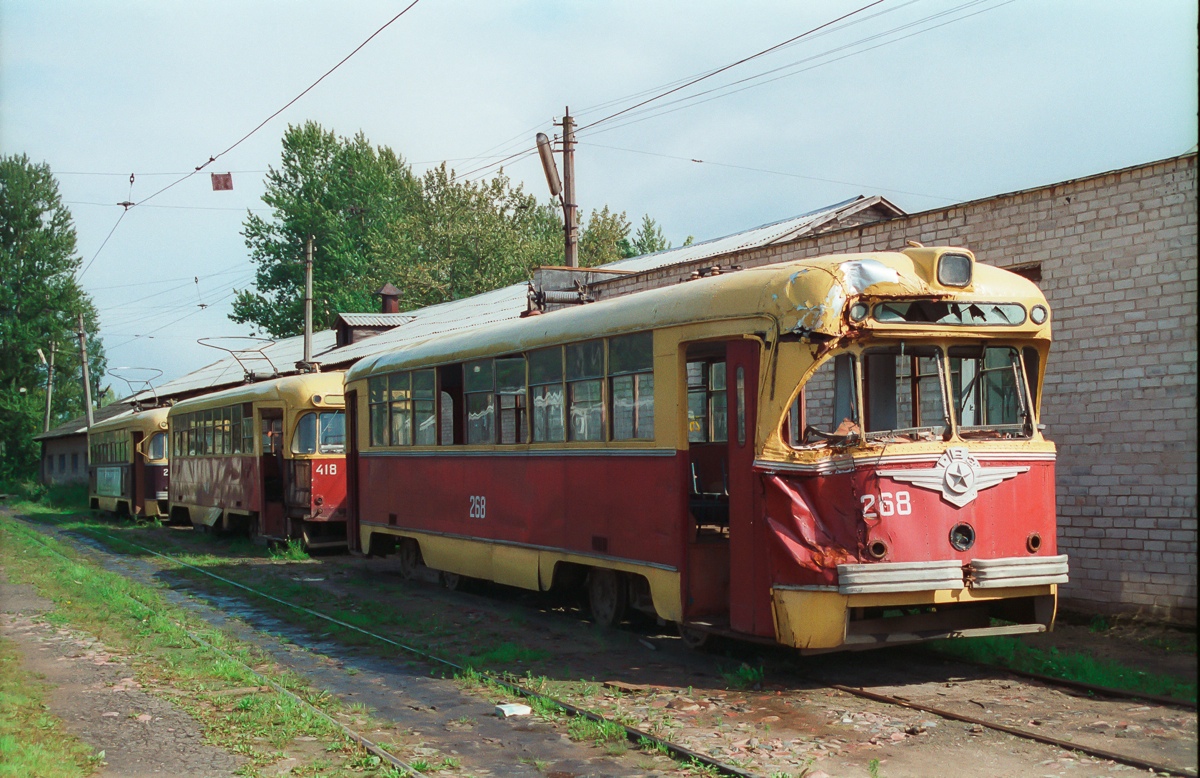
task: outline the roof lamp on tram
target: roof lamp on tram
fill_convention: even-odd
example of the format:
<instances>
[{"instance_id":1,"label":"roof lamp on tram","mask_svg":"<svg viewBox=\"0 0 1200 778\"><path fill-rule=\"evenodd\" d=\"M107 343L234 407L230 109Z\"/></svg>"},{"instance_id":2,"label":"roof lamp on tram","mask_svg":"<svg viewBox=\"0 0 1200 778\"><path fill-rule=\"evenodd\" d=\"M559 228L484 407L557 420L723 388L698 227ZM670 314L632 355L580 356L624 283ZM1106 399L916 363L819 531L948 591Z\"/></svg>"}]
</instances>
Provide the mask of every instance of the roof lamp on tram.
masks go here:
<instances>
[{"instance_id":1,"label":"roof lamp on tram","mask_svg":"<svg viewBox=\"0 0 1200 778\"><path fill-rule=\"evenodd\" d=\"M1034 324L1042 325L1048 319L1048 310L1045 306L1039 305L1035 305L1030 312L1030 317Z\"/></svg>"},{"instance_id":2,"label":"roof lamp on tram","mask_svg":"<svg viewBox=\"0 0 1200 778\"><path fill-rule=\"evenodd\" d=\"M972 260L967 255L947 253L939 258L937 268L937 280L942 286L959 287L965 287L970 285L972 280Z\"/></svg>"},{"instance_id":3,"label":"roof lamp on tram","mask_svg":"<svg viewBox=\"0 0 1200 778\"><path fill-rule=\"evenodd\" d=\"M869 310L867 305L862 302L856 302L849 308L849 317L852 322L861 322L867 317Z\"/></svg>"}]
</instances>

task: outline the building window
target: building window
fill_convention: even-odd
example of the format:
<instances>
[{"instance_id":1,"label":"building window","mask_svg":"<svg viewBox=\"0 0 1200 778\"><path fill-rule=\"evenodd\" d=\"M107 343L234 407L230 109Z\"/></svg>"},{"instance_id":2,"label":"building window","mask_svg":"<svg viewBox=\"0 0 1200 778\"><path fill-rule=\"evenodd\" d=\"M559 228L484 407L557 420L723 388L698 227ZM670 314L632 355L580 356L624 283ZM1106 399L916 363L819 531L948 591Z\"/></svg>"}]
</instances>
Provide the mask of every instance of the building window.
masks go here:
<instances>
[{"instance_id":1,"label":"building window","mask_svg":"<svg viewBox=\"0 0 1200 778\"><path fill-rule=\"evenodd\" d=\"M78 453L71 453L71 473L78 473L79 457Z\"/></svg>"},{"instance_id":2,"label":"building window","mask_svg":"<svg viewBox=\"0 0 1200 778\"><path fill-rule=\"evenodd\" d=\"M61 474L66 472L66 459L65 454L58 454L58 470Z\"/></svg>"}]
</instances>

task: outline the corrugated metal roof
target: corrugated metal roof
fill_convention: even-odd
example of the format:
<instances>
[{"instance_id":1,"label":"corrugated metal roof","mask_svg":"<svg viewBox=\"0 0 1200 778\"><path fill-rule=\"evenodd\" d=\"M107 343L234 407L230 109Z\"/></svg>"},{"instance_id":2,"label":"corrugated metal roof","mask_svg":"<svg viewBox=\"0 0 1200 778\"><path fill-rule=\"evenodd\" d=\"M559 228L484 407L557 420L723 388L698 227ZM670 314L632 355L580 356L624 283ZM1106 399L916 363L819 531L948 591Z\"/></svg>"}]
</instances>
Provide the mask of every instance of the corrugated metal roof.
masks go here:
<instances>
[{"instance_id":1,"label":"corrugated metal roof","mask_svg":"<svg viewBox=\"0 0 1200 778\"><path fill-rule=\"evenodd\" d=\"M406 313L343 313L338 316L340 321L351 327L393 327L405 324L413 320L413 315Z\"/></svg>"},{"instance_id":2,"label":"corrugated metal roof","mask_svg":"<svg viewBox=\"0 0 1200 778\"><path fill-rule=\"evenodd\" d=\"M749 230L687 246L679 247L605 264L603 268L639 272L716 257L792 239L840 216L878 204L897 215L903 215L902 211L882 198L858 196L808 213L760 226Z\"/></svg>"},{"instance_id":3,"label":"corrugated metal roof","mask_svg":"<svg viewBox=\"0 0 1200 778\"><path fill-rule=\"evenodd\" d=\"M62 424L50 430L34 436L33 440L43 440L71 436L85 433L87 429L87 416L81 416ZM129 415L133 413L133 407L122 400L93 410L93 422L96 423L124 415Z\"/></svg>"}]
</instances>

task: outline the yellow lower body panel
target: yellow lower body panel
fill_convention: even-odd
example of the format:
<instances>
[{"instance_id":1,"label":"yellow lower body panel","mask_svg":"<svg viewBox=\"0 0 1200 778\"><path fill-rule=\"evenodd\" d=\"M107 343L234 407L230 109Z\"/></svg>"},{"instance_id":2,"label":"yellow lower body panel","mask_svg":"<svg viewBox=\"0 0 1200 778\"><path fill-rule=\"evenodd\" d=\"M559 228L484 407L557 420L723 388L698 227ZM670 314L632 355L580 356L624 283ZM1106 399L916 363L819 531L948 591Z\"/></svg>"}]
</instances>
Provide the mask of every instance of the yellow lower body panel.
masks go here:
<instances>
[{"instance_id":1,"label":"yellow lower body panel","mask_svg":"<svg viewBox=\"0 0 1200 778\"><path fill-rule=\"evenodd\" d=\"M852 634L850 616L853 609L879 607L883 608L979 603L1018 598L1037 598L1049 606L1038 609L1037 630L1017 625L1008 632L1041 631L1053 623L1058 585L989 589L985 591L964 589L843 595L838 592L774 588L772 593L776 638L782 644L802 649L824 650L840 648L856 642ZM983 634L983 629L955 629L948 626L947 633L964 635ZM927 619L928 625L937 629L936 619ZM1002 634L1005 628L997 628L989 634Z\"/></svg>"},{"instance_id":2,"label":"yellow lower body panel","mask_svg":"<svg viewBox=\"0 0 1200 778\"><path fill-rule=\"evenodd\" d=\"M682 621L681 582L679 572L632 561L523 546L374 526L361 526L360 531L361 548L370 550L371 534L411 538L418 542L425 565L434 569L531 590L548 590L554 578L555 565L562 563L616 570L642 576L647 580L657 615L666 620Z\"/></svg>"}]
</instances>

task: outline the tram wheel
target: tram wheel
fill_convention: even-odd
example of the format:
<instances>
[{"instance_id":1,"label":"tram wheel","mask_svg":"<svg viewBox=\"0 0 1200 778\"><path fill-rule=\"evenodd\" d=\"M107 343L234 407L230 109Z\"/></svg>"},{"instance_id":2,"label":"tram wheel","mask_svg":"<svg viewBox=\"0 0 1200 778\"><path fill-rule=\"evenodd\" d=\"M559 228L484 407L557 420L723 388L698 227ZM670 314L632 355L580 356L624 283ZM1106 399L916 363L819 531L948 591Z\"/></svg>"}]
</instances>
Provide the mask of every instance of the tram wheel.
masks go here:
<instances>
[{"instance_id":1,"label":"tram wheel","mask_svg":"<svg viewBox=\"0 0 1200 778\"><path fill-rule=\"evenodd\" d=\"M624 618L628 603L627 587L623 575L619 572L603 568L593 568L588 575L587 586L590 611L596 623L607 628L621 622Z\"/></svg>"},{"instance_id":2,"label":"tram wheel","mask_svg":"<svg viewBox=\"0 0 1200 778\"><path fill-rule=\"evenodd\" d=\"M416 577L418 569L422 563L422 559L418 543L410 538L403 538L400 543L398 554L399 572L404 580L412 580Z\"/></svg>"},{"instance_id":3,"label":"tram wheel","mask_svg":"<svg viewBox=\"0 0 1200 778\"><path fill-rule=\"evenodd\" d=\"M442 571L439 575L440 584L449 591L458 591L462 584L463 577L458 574Z\"/></svg>"},{"instance_id":4,"label":"tram wheel","mask_svg":"<svg viewBox=\"0 0 1200 778\"><path fill-rule=\"evenodd\" d=\"M690 627L678 622L676 624L677 631L684 645L690 649L695 650L701 649L707 644L710 637L710 633L706 631Z\"/></svg>"}]
</instances>

